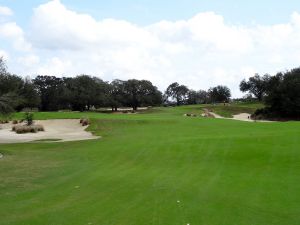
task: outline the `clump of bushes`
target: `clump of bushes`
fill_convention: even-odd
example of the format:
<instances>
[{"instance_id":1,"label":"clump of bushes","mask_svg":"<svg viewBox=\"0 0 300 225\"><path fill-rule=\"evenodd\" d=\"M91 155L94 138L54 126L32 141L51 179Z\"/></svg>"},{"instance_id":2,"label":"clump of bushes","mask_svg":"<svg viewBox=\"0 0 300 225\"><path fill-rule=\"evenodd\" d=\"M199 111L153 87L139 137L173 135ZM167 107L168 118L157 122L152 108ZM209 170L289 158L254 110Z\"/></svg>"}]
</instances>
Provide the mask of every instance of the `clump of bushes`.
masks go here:
<instances>
[{"instance_id":1,"label":"clump of bushes","mask_svg":"<svg viewBox=\"0 0 300 225\"><path fill-rule=\"evenodd\" d=\"M9 123L9 120L0 120L0 124L4 124Z\"/></svg>"},{"instance_id":2,"label":"clump of bushes","mask_svg":"<svg viewBox=\"0 0 300 225\"><path fill-rule=\"evenodd\" d=\"M16 120L15 119L12 123L15 125L12 127L12 131L16 132L17 134L32 133L36 133L40 131L45 131L44 127L41 125L34 125L33 114L33 113L26 112L23 120L20 121L20 123L25 122L25 124L18 124L18 121Z\"/></svg>"},{"instance_id":3,"label":"clump of bushes","mask_svg":"<svg viewBox=\"0 0 300 225\"><path fill-rule=\"evenodd\" d=\"M90 123L89 119L85 118L81 118L80 120L80 124L82 124L82 126L88 126Z\"/></svg>"},{"instance_id":4,"label":"clump of bushes","mask_svg":"<svg viewBox=\"0 0 300 225\"><path fill-rule=\"evenodd\" d=\"M45 131L44 127L41 125L29 125L31 126L25 125L16 125L12 127L12 131L14 131L18 134L31 133L36 133L40 131Z\"/></svg>"},{"instance_id":5,"label":"clump of bushes","mask_svg":"<svg viewBox=\"0 0 300 225\"><path fill-rule=\"evenodd\" d=\"M191 117L197 117L197 115L196 114L186 113L188 114L184 114L184 116Z\"/></svg>"}]
</instances>

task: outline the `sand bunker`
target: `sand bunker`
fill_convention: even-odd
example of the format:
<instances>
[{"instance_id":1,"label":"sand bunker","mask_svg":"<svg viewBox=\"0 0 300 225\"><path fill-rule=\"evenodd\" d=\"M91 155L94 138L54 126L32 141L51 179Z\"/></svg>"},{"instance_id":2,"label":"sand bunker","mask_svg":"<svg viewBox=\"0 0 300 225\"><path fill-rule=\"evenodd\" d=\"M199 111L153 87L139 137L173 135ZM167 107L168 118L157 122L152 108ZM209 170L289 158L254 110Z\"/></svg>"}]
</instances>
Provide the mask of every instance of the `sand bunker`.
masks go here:
<instances>
[{"instance_id":1,"label":"sand bunker","mask_svg":"<svg viewBox=\"0 0 300 225\"><path fill-rule=\"evenodd\" d=\"M17 134L11 130L13 124L4 124L0 125L0 143L20 143L36 141L60 142L71 141L83 140L98 139L99 137L91 135L93 134L84 130L88 127L84 127L80 124L78 119L58 119L54 120L43 120L35 121L35 124L39 124L44 126L45 130L44 132L33 133L21 134Z\"/></svg>"},{"instance_id":2,"label":"sand bunker","mask_svg":"<svg viewBox=\"0 0 300 225\"><path fill-rule=\"evenodd\" d=\"M219 115L215 113L211 112L209 112L211 116L212 115L214 118L223 119L227 119L243 121L250 122L273 122L275 121L259 120L255 120L251 119L251 114L246 113L236 114L238 115L233 115L233 118L226 118Z\"/></svg>"}]
</instances>

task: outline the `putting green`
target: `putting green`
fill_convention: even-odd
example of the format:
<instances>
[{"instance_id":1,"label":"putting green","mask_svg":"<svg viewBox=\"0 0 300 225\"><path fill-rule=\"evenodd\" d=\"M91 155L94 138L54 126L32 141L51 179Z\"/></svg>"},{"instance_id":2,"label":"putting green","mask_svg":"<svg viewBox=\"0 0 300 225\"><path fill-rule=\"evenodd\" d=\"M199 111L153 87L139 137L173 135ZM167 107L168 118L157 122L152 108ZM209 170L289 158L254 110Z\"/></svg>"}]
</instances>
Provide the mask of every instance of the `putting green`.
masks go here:
<instances>
[{"instance_id":1,"label":"putting green","mask_svg":"<svg viewBox=\"0 0 300 225\"><path fill-rule=\"evenodd\" d=\"M92 113L36 113L36 119L71 118L90 117L93 124L88 128L103 139L64 143L35 143L0 145L0 152L5 156L0 161L0 225L71 225L95 224L106 225L272 225L298 225L300 220L300 122L272 123L250 123L232 120L182 117L184 113L201 113L200 106L185 106L187 107L153 109L151 113L130 115L116 115Z\"/></svg>"}]
</instances>

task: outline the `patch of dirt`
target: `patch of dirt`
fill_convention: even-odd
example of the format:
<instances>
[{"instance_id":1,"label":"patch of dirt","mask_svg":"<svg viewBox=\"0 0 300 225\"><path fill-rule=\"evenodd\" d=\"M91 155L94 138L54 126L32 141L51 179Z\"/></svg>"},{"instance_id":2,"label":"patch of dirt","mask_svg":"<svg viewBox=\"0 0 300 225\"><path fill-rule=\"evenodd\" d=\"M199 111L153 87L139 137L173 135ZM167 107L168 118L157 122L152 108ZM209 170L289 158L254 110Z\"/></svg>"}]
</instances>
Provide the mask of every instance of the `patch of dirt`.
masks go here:
<instances>
[{"instance_id":1,"label":"patch of dirt","mask_svg":"<svg viewBox=\"0 0 300 225\"><path fill-rule=\"evenodd\" d=\"M11 130L13 125L10 123L1 125L0 134L0 143L20 143L36 141L41 140L59 140L57 142L76 141L83 140L97 139L101 137L94 136L89 132L84 130L88 127L81 125L78 119L56 119L54 120L43 120L35 121L35 124L39 124L44 126L45 130L46 131L35 133L17 134Z\"/></svg>"}]
</instances>

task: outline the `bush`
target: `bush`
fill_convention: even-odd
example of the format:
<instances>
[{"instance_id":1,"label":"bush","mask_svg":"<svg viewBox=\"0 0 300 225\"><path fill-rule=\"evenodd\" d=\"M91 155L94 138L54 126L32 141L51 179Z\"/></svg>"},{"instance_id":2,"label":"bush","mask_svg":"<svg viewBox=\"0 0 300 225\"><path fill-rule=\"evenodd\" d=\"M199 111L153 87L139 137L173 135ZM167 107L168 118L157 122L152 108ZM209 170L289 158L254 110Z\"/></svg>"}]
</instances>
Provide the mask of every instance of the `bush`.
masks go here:
<instances>
[{"instance_id":1,"label":"bush","mask_svg":"<svg viewBox=\"0 0 300 225\"><path fill-rule=\"evenodd\" d=\"M29 126L33 125L34 121L33 122L33 117L34 117L33 113L27 112L25 114L25 118L24 118L26 122L26 125Z\"/></svg>"},{"instance_id":2,"label":"bush","mask_svg":"<svg viewBox=\"0 0 300 225\"><path fill-rule=\"evenodd\" d=\"M36 133L40 131L44 131L44 127L41 125L33 125L29 126L25 125L16 125L12 127L12 131L14 131L18 134L31 133Z\"/></svg>"},{"instance_id":3,"label":"bush","mask_svg":"<svg viewBox=\"0 0 300 225\"><path fill-rule=\"evenodd\" d=\"M18 124L18 120L14 120L13 119L12 124Z\"/></svg>"},{"instance_id":4,"label":"bush","mask_svg":"<svg viewBox=\"0 0 300 225\"><path fill-rule=\"evenodd\" d=\"M83 119L81 123L83 127L84 126L88 126L90 123L89 119Z\"/></svg>"}]
</instances>

